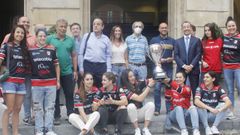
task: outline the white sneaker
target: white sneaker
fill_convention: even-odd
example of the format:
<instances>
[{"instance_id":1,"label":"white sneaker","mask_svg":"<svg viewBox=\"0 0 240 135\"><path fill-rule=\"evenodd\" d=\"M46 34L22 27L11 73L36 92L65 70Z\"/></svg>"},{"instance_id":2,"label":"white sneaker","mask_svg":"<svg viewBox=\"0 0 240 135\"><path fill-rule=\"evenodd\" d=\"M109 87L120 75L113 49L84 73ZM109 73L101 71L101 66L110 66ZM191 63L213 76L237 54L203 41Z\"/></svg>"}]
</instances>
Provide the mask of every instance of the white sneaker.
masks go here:
<instances>
[{"instance_id":1,"label":"white sneaker","mask_svg":"<svg viewBox=\"0 0 240 135\"><path fill-rule=\"evenodd\" d=\"M57 135L55 132L51 131L50 131L45 134L47 135Z\"/></svg>"},{"instance_id":2,"label":"white sneaker","mask_svg":"<svg viewBox=\"0 0 240 135\"><path fill-rule=\"evenodd\" d=\"M38 132L34 135L44 135L44 133L42 132Z\"/></svg>"},{"instance_id":3,"label":"white sneaker","mask_svg":"<svg viewBox=\"0 0 240 135\"><path fill-rule=\"evenodd\" d=\"M206 127L205 130L205 134L208 135L212 135L213 134L210 127Z\"/></svg>"},{"instance_id":4,"label":"white sneaker","mask_svg":"<svg viewBox=\"0 0 240 135\"><path fill-rule=\"evenodd\" d=\"M148 128L143 128L142 131L143 131L143 135L152 135L149 130Z\"/></svg>"},{"instance_id":5,"label":"white sneaker","mask_svg":"<svg viewBox=\"0 0 240 135\"><path fill-rule=\"evenodd\" d=\"M200 133L199 129L194 129L193 131L193 135L200 135Z\"/></svg>"},{"instance_id":6,"label":"white sneaker","mask_svg":"<svg viewBox=\"0 0 240 135\"><path fill-rule=\"evenodd\" d=\"M215 134L220 134L220 133L216 126L212 126L211 129L212 133Z\"/></svg>"},{"instance_id":7,"label":"white sneaker","mask_svg":"<svg viewBox=\"0 0 240 135\"><path fill-rule=\"evenodd\" d=\"M234 112L229 112L227 116L226 117L227 120L231 120L236 118L233 113Z\"/></svg>"},{"instance_id":8,"label":"white sneaker","mask_svg":"<svg viewBox=\"0 0 240 135\"><path fill-rule=\"evenodd\" d=\"M141 135L141 130L138 128L136 128L135 131L135 135Z\"/></svg>"},{"instance_id":9,"label":"white sneaker","mask_svg":"<svg viewBox=\"0 0 240 135\"><path fill-rule=\"evenodd\" d=\"M181 131L181 135L188 135L188 131L186 129L182 129Z\"/></svg>"}]
</instances>

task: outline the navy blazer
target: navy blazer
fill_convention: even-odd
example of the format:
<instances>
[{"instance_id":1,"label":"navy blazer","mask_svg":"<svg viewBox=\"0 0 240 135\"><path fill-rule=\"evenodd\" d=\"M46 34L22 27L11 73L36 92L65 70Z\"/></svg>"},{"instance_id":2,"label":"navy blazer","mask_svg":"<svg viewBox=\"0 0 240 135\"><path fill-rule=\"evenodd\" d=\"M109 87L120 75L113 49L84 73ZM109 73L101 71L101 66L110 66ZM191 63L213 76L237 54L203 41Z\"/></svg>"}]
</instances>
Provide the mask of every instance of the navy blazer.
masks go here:
<instances>
[{"instance_id":1,"label":"navy blazer","mask_svg":"<svg viewBox=\"0 0 240 135\"><path fill-rule=\"evenodd\" d=\"M189 44L188 56L187 57L185 46L184 37L182 37L176 40L176 44L174 50L174 54L175 60L177 64L177 71L183 70L182 66L185 64L188 65L193 65L193 69L192 69L191 73L198 74L200 73L199 61L201 60L202 45L200 39L194 36L191 36Z\"/></svg>"}]
</instances>

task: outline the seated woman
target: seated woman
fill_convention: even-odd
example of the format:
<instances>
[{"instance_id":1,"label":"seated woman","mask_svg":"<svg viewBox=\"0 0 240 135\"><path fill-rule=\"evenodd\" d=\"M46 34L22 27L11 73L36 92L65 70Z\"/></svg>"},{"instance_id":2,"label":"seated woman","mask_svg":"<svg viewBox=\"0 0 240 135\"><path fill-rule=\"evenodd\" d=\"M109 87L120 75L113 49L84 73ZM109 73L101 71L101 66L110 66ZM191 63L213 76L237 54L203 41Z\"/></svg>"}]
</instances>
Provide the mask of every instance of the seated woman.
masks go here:
<instances>
[{"instance_id":1,"label":"seated woman","mask_svg":"<svg viewBox=\"0 0 240 135\"><path fill-rule=\"evenodd\" d=\"M220 87L217 80L217 75L214 71L209 71L204 74L203 83L204 81L204 83L200 85L201 86L197 89L195 99L195 103L198 108L198 113L201 120L204 126L206 135L216 134L220 133L217 127L227 114L227 109L231 106L231 102L226 93L225 90ZM213 125L210 129L208 122L208 121L213 121Z\"/></svg>"},{"instance_id":2,"label":"seated woman","mask_svg":"<svg viewBox=\"0 0 240 135\"><path fill-rule=\"evenodd\" d=\"M169 123L171 126L171 122L177 122L181 130L181 135L188 135L188 130L187 132L186 124L185 120L190 116L191 121L193 129L193 135L200 135L199 128L199 122L197 110L195 106L191 106L190 100L191 96L191 91L190 87L189 87L184 84L186 77L185 73L183 72L177 72L176 75L176 80L172 80L168 78L167 78L163 81L167 86L165 94L165 97L171 101L171 105L170 110L171 110L168 114L168 119L170 119Z\"/></svg>"},{"instance_id":3,"label":"seated woman","mask_svg":"<svg viewBox=\"0 0 240 135\"><path fill-rule=\"evenodd\" d=\"M92 135L93 133L94 135L94 128L95 126L98 122L100 118L100 116L99 112L95 111L92 107L93 102L95 95L98 90L97 88L93 86L93 78L92 74L88 73L84 73L80 86L79 90L75 92L74 100L74 104L75 108L77 108L79 112L79 114L77 114L73 113L69 115L69 121L72 125L81 130L80 134L78 135L86 135L90 130Z\"/></svg>"},{"instance_id":4,"label":"seated woman","mask_svg":"<svg viewBox=\"0 0 240 135\"><path fill-rule=\"evenodd\" d=\"M127 99L124 93L121 93L114 84L115 84L116 80L116 76L111 72L107 72L103 74L102 79L102 88L97 92L94 104L94 106L99 109L98 110L100 114L101 117L100 118L99 125L101 129L100 133L104 134L108 134L108 132L107 125L109 121L110 123L115 122L116 124L115 131L115 135L121 135L122 127L127 117L127 111L126 106L128 103Z\"/></svg>"},{"instance_id":5,"label":"seated woman","mask_svg":"<svg viewBox=\"0 0 240 135\"><path fill-rule=\"evenodd\" d=\"M146 97L151 89L153 89L155 84L155 81L152 79L149 80L149 84L145 88L146 84L145 82L137 82L133 72L129 69L127 69L122 72L121 81L122 89L121 87L120 91L123 91L126 95L128 99L129 103L127 107L128 115L130 119L131 123L132 122L135 129L135 135L141 135L141 131L138 125L138 121L144 121L144 126L143 131L142 129L144 135L151 135L151 134L148 128L149 125L153 115L154 114L155 106L153 102L148 102L144 105L143 106L143 102Z\"/></svg>"}]
</instances>

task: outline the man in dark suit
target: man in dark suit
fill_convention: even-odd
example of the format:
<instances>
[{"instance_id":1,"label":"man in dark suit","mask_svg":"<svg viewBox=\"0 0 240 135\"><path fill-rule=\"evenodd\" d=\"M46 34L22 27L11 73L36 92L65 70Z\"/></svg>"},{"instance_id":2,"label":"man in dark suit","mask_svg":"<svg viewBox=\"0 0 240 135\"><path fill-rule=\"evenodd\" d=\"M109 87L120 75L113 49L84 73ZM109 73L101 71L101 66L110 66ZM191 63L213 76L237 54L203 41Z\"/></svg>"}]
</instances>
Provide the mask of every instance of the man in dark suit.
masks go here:
<instances>
[{"instance_id":1,"label":"man in dark suit","mask_svg":"<svg viewBox=\"0 0 240 135\"><path fill-rule=\"evenodd\" d=\"M192 91L193 97L195 96L195 92L197 87L198 87L199 81L200 68L199 67L199 62L201 59L201 53L202 47L200 39L196 37L191 35L191 23L187 21L185 21L182 25L183 35L184 36L176 40L176 44L174 49L175 59L175 60L177 64L177 72L179 71L183 71L186 73L187 77L186 81L187 80L189 80Z\"/></svg>"}]
</instances>

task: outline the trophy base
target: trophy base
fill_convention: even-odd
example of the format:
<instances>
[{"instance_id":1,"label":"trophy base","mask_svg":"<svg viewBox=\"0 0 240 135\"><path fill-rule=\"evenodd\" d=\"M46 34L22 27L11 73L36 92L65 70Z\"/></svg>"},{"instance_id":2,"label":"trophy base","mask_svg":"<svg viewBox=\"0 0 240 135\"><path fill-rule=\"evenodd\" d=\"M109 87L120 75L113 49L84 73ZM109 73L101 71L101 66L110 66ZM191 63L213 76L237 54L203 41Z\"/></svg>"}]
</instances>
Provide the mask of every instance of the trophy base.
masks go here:
<instances>
[{"instance_id":1,"label":"trophy base","mask_svg":"<svg viewBox=\"0 0 240 135\"><path fill-rule=\"evenodd\" d=\"M166 73L164 72L154 72L153 77L154 80L161 81L165 79L166 77Z\"/></svg>"}]
</instances>

